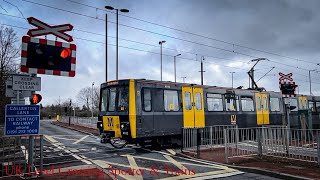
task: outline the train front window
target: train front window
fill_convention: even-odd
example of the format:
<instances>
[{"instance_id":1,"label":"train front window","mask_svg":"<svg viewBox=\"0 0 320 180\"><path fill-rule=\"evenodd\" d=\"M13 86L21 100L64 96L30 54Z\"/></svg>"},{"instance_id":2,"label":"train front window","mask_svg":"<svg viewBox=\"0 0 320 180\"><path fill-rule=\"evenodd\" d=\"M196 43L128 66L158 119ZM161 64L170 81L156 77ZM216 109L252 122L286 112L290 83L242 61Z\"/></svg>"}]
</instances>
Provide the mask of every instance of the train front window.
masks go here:
<instances>
[{"instance_id":1,"label":"train front window","mask_svg":"<svg viewBox=\"0 0 320 180\"><path fill-rule=\"evenodd\" d=\"M109 96L108 103L109 101L108 111L115 111L116 101L115 103L116 97L116 88L111 88L109 91Z\"/></svg>"},{"instance_id":2,"label":"train front window","mask_svg":"<svg viewBox=\"0 0 320 180\"><path fill-rule=\"evenodd\" d=\"M120 87L118 90L118 95L119 93L118 98L119 96L118 101L118 106L117 111L127 111L128 109L128 87Z\"/></svg>"},{"instance_id":3,"label":"train front window","mask_svg":"<svg viewBox=\"0 0 320 180\"><path fill-rule=\"evenodd\" d=\"M101 95L102 95L101 100L101 111L106 111L107 109L108 94L108 89L103 89Z\"/></svg>"}]
</instances>

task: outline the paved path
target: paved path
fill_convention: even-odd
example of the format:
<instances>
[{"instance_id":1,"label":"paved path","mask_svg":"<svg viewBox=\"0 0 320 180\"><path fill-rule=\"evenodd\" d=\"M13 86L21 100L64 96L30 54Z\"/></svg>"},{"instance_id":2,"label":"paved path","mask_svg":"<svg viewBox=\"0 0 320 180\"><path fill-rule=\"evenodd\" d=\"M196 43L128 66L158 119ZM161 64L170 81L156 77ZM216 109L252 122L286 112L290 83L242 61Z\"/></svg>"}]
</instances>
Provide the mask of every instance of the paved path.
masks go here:
<instances>
[{"instance_id":1,"label":"paved path","mask_svg":"<svg viewBox=\"0 0 320 180\"><path fill-rule=\"evenodd\" d=\"M172 155L166 151L153 151L134 146L128 146L122 149L116 149L107 144L101 144L99 137L82 133L51 124L50 120L45 120L41 122L41 133L44 134L45 139L44 152L44 163L46 168L51 165L67 167L69 166L78 167L76 166L83 167L83 165L95 165L103 169L105 173L109 175L113 179L170 179L174 180L181 179L213 179L217 178L234 179L275 179L273 178L250 173L246 173L214 163L208 163L196 160L178 157Z\"/></svg>"}]
</instances>

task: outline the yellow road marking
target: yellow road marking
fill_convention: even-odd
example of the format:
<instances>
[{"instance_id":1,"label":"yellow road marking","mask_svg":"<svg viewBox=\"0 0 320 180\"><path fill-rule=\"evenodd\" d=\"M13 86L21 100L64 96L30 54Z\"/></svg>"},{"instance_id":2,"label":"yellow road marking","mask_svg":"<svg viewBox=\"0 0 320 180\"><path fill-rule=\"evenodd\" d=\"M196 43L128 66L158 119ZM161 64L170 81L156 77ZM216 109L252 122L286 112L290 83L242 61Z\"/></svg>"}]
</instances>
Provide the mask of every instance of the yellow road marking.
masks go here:
<instances>
[{"instance_id":1,"label":"yellow road marking","mask_svg":"<svg viewBox=\"0 0 320 180\"><path fill-rule=\"evenodd\" d=\"M164 155L164 157L170 161L170 162L176 166L181 170L183 171L188 169L185 167L180 163L171 157L167 155Z\"/></svg>"},{"instance_id":2,"label":"yellow road marking","mask_svg":"<svg viewBox=\"0 0 320 180\"><path fill-rule=\"evenodd\" d=\"M44 137L50 141L52 143L58 143L58 141L57 141L52 137L48 135L44 135Z\"/></svg>"},{"instance_id":3,"label":"yellow road marking","mask_svg":"<svg viewBox=\"0 0 320 180\"><path fill-rule=\"evenodd\" d=\"M127 155L127 158L131 167L134 169L139 169L139 168L134 159L133 156L129 155ZM136 179L142 179L144 178L140 175L136 175L136 177L135 175Z\"/></svg>"},{"instance_id":4,"label":"yellow road marking","mask_svg":"<svg viewBox=\"0 0 320 180\"><path fill-rule=\"evenodd\" d=\"M237 172L237 170L231 169L224 169L226 170L213 171L202 173L196 173L193 175L187 175L181 176L183 175L171 177L160 179L163 180L176 180L188 178L193 178L205 176L219 174L224 174L232 172Z\"/></svg>"},{"instance_id":5,"label":"yellow road marking","mask_svg":"<svg viewBox=\"0 0 320 180\"><path fill-rule=\"evenodd\" d=\"M213 168L220 169L228 169L228 167L215 164L216 165L210 165L200 164L196 164L185 162L179 162L184 165L189 165L201 167ZM166 160L157 159L145 157L139 156L132 156L135 158L148 160L162 162L167 163L171 163L170 161ZM128 156L126 155L120 155L123 156ZM192 159L188 159L191 161L192 161ZM202 162L197 162L199 163L200 163ZM198 161L194 161L196 162Z\"/></svg>"},{"instance_id":6,"label":"yellow road marking","mask_svg":"<svg viewBox=\"0 0 320 180\"><path fill-rule=\"evenodd\" d=\"M90 135L87 135L85 136L73 143L71 144L77 144L82 141Z\"/></svg>"},{"instance_id":7,"label":"yellow road marking","mask_svg":"<svg viewBox=\"0 0 320 180\"><path fill-rule=\"evenodd\" d=\"M174 150L170 149L166 149L166 152L167 150L170 154L175 155L176 155L176 152Z\"/></svg>"},{"instance_id":8,"label":"yellow road marking","mask_svg":"<svg viewBox=\"0 0 320 180\"><path fill-rule=\"evenodd\" d=\"M108 175L112 177L113 178L118 179L117 177L119 176L127 180L133 180L137 179L138 176L134 175L135 176L131 175L127 175L127 174L125 175L120 172L111 170L111 172L109 169ZM115 164L116 163L112 163L100 160L96 160L92 161L97 165L104 169L111 167L110 163L111 164ZM125 170L126 172L126 169Z\"/></svg>"}]
</instances>

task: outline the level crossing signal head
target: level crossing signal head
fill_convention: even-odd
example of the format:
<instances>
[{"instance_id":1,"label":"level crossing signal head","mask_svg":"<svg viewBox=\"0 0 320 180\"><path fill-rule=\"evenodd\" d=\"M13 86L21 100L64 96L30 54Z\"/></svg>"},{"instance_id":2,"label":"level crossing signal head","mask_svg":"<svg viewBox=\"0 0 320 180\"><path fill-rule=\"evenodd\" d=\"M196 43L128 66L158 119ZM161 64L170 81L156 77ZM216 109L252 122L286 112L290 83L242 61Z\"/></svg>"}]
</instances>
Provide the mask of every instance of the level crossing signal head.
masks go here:
<instances>
[{"instance_id":1,"label":"level crossing signal head","mask_svg":"<svg viewBox=\"0 0 320 180\"><path fill-rule=\"evenodd\" d=\"M281 90L282 94L290 95L294 95L295 94L295 90L297 86L298 85L292 84L281 84Z\"/></svg>"},{"instance_id":2,"label":"level crossing signal head","mask_svg":"<svg viewBox=\"0 0 320 180\"><path fill-rule=\"evenodd\" d=\"M37 104L42 100L42 96L39 94L32 94L30 98L30 103L33 104Z\"/></svg>"},{"instance_id":3,"label":"level crossing signal head","mask_svg":"<svg viewBox=\"0 0 320 180\"><path fill-rule=\"evenodd\" d=\"M74 44L64 43L56 41L52 41L43 39L31 38L24 35L23 42L22 54L21 63L21 71L24 72L36 74L48 74L53 75L75 77L75 67L76 59L75 57L76 47Z\"/></svg>"}]
</instances>

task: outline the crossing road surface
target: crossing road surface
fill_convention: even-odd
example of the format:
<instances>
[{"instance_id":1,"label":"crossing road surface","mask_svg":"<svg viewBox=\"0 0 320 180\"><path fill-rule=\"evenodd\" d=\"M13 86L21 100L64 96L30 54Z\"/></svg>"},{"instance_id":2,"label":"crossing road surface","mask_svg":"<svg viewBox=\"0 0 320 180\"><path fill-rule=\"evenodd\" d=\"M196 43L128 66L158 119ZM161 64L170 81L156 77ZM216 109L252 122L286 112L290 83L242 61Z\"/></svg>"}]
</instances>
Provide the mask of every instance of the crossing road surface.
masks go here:
<instances>
[{"instance_id":1,"label":"crossing road surface","mask_svg":"<svg viewBox=\"0 0 320 180\"><path fill-rule=\"evenodd\" d=\"M41 132L44 136L45 141L44 146L44 167L52 167L59 168L59 166L68 167L72 166L72 168L90 166L97 166L113 179L164 179L168 180L189 179L213 179L217 178L230 179L276 179L269 177L250 173L246 173L214 163L209 163L196 160L178 157L172 155L166 151L153 151L134 146L128 146L122 149L116 149L107 144L101 144L99 137L82 133L51 124L51 120L43 120L41 123Z\"/></svg>"}]
</instances>

